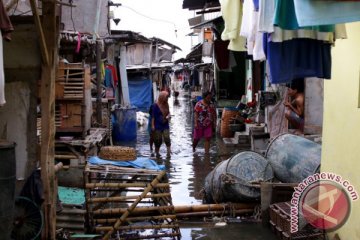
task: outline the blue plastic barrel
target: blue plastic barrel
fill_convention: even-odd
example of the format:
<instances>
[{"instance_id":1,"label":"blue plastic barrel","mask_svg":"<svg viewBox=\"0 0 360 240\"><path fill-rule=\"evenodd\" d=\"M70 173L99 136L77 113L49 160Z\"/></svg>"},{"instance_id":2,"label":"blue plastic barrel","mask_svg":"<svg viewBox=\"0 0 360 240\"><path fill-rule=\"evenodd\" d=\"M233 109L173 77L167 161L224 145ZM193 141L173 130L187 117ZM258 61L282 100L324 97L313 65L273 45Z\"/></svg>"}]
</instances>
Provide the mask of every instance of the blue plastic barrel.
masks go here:
<instances>
[{"instance_id":1,"label":"blue plastic barrel","mask_svg":"<svg viewBox=\"0 0 360 240\"><path fill-rule=\"evenodd\" d=\"M10 237L13 225L14 203L15 195L16 173L15 143L0 140L0 190L0 224L0 239L10 239Z\"/></svg>"},{"instance_id":2,"label":"blue plastic barrel","mask_svg":"<svg viewBox=\"0 0 360 240\"><path fill-rule=\"evenodd\" d=\"M272 166L276 178L285 183L299 183L307 177L317 172L319 172L321 159L321 145L302 137L295 135L286 133L278 136L271 141L266 152L266 157Z\"/></svg>"},{"instance_id":3,"label":"blue plastic barrel","mask_svg":"<svg viewBox=\"0 0 360 240\"><path fill-rule=\"evenodd\" d=\"M137 127L136 112L136 108L132 107L134 108L117 108L113 111L112 118L113 123L112 132L113 141L115 144L119 143L135 141L137 138Z\"/></svg>"}]
</instances>

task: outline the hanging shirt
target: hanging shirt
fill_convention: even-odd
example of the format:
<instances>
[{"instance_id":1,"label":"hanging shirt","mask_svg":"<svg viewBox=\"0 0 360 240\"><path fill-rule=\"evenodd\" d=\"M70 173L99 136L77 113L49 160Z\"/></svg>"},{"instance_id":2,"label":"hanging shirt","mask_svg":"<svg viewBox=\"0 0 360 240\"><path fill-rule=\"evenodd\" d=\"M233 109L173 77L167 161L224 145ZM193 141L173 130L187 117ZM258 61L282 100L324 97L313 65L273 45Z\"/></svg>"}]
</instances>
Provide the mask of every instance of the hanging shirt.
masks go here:
<instances>
[{"instance_id":1,"label":"hanging shirt","mask_svg":"<svg viewBox=\"0 0 360 240\"><path fill-rule=\"evenodd\" d=\"M276 0L275 12L274 17L274 25L278 26L283 29L292 30L296 30L301 28L298 23L297 17L298 17L295 12L294 0ZM315 30L322 32L334 32L335 30L335 26L333 25L327 25L321 24L321 26L313 25L309 27L306 27L306 29L310 29ZM319 1L314 1L317 2Z\"/></svg>"},{"instance_id":2,"label":"hanging shirt","mask_svg":"<svg viewBox=\"0 0 360 240\"><path fill-rule=\"evenodd\" d=\"M299 38L306 38L319 40L324 41L330 43L334 43L335 38L333 32L321 32L313 30L302 29L294 30L285 30L275 26L274 28L274 32L270 34L270 36L269 40L273 42L280 42L294 39Z\"/></svg>"},{"instance_id":3,"label":"hanging shirt","mask_svg":"<svg viewBox=\"0 0 360 240\"><path fill-rule=\"evenodd\" d=\"M270 33L274 31L274 24L273 26L275 11L275 0L260 0L259 5L259 11L258 30L261 32L265 32Z\"/></svg>"},{"instance_id":4,"label":"hanging shirt","mask_svg":"<svg viewBox=\"0 0 360 240\"><path fill-rule=\"evenodd\" d=\"M294 0L294 4L295 10L297 16L297 20L300 26L308 26L319 25L332 24L345 23L352 22L360 20L360 2L343 1L337 1L331 0L325 1L303 0Z\"/></svg>"},{"instance_id":5,"label":"hanging shirt","mask_svg":"<svg viewBox=\"0 0 360 240\"><path fill-rule=\"evenodd\" d=\"M245 47L246 43L245 38L239 36L240 26L241 26L242 12L242 5L240 1L228 0L220 0L222 16L224 20L224 29L221 35L221 39L224 41L229 40L228 49L234 51L246 51Z\"/></svg>"},{"instance_id":6,"label":"hanging shirt","mask_svg":"<svg viewBox=\"0 0 360 240\"><path fill-rule=\"evenodd\" d=\"M241 26L240 35L246 38L247 52L249 55L253 55L253 60L265 60L265 54L263 53L262 42L262 35L258 30L258 18L259 12L257 12L256 13L254 4L252 0L245 0L243 6L244 10L242 22Z\"/></svg>"},{"instance_id":7,"label":"hanging shirt","mask_svg":"<svg viewBox=\"0 0 360 240\"><path fill-rule=\"evenodd\" d=\"M315 77L329 79L331 78L331 44L322 41L311 39L294 39L282 42L272 42L268 40L268 34L264 34L264 51L268 61L270 72L270 82L275 84L282 83L287 83L297 78Z\"/></svg>"},{"instance_id":8,"label":"hanging shirt","mask_svg":"<svg viewBox=\"0 0 360 240\"><path fill-rule=\"evenodd\" d=\"M255 11L259 11L259 0L253 0L253 4L254 4Z\"/></svg>"},{"instance_id":9,"label":"hanging shirt","mask_svg":"<svg viewBox=\"0 0 360 240\"><path fill-rule=\"evenodd\" d=\"M115 66L109 64L106 68L110 69L111 70L112 78L114 83L114 87L116 87L118 84L118 77L117 72Z\"/></svg>"}]
</instances>

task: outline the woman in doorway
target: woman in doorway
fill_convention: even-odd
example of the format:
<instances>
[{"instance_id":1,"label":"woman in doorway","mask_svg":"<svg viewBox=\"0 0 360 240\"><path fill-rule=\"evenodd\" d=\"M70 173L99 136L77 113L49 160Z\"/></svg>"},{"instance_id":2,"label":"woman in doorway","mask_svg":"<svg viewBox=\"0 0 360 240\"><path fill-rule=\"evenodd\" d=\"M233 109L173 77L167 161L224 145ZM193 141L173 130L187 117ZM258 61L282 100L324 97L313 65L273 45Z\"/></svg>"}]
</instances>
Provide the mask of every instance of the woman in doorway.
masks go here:
<instances>
[{"instance_id":1,"label":"woman in doorway","mask_svg":"<svg viewBox=\"0 0 360 240\"><path fill-rule=\"evenodd\" d=\"M193 143L192 145L194 153L200 140L203 138L205 139L204 148L205 146L205 154L209 154L210 145L210 141L212 137L213 133L213 129L215 129L216 117L215 108L211 101L212 95L210 92L204 92L201 100L197 102L194 108L194 126Z\"/></svg>"},{"instance_id":2,"label":"woman in doorway","mask_svg":"<svg viewBox=\"0 0 360 240\"><path fill-rule=\"evenodd\" d=\"M167 149L167 157L170 157L170 153L171 153L170 149L171 145L170 136L169 125L170 115L168 101L169 94L167 91L163 91L159 94L157 102L153 104L152 115L152 119L151 124L153 132L153 137L155 145L155 149L156 157L159 158L160 156L159 150L162 143L165 142Z\"/></svg>"}]
</instances>

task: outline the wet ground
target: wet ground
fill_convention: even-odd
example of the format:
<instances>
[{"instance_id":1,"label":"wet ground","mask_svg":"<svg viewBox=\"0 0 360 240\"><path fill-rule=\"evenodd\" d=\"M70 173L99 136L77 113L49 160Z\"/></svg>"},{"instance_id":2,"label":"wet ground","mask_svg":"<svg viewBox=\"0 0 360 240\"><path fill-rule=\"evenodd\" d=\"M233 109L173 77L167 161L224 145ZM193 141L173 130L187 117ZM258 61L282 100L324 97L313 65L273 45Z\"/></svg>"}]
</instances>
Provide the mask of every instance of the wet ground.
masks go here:
<instances>
[{"instance_id":1,"label":"wet ground","mask_svg":"<svg viewBox=\"0 0 360 240\"><path fill-rule=\"evenodd\" d=\"M173 96L169 100L170 111L172 116L170 128L172 145L171 147L172 153L170 158L166 158L166 147L163 145L160 150L161 158L157 159L158 164L164 164L168 173L171 189L172 199L174 205L191 205L202 204L202 197L201 193L204 184L204 180L207 175L220 161L225 160L241 150L224 146L221 139L214 137L211 144L210 154L205 157L203 143L201 141L195 153L192 152L191 142L192 124L192 104L187 96L179 95L178 102L174 102ZM226 240L238 239L245 240L271 240L276 238L269 228L263 227L261 223L250 223L238 220L228 224L224 227L216 227L214 219L199 220L190 222L181 222L181 228L182 240L198 239L203 240L207 239ZM148 142L149 138L146 125L138 128L136 148L138 156L143 156L150 157L151 155L149 144Z\"/></svg>"}]
</instances>

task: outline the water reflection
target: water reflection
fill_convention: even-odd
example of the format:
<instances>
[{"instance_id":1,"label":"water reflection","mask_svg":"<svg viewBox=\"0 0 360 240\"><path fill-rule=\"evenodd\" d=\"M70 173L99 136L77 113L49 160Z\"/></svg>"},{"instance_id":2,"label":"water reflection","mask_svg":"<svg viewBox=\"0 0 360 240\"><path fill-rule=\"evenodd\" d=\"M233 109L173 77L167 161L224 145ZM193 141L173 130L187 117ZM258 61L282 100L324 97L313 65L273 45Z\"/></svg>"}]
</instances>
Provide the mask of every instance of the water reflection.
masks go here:
<instances>
[{"instance_id":1,"label":"water reflection","mask_svg":"<svg viewBox=\"0 0 360 240\"><path fill-rule=\"evenodd\" d=\"M261 224L247 223L243 223L239 224L229 224L225 227L218 227L214 224L208 225L199 225L202 227L186 228L182 228L182 239L203 240L233 240L237 239L246 240L273 240L277 239L273 234L270 229L265 229Z\"/></svg>"},{"instance_id":2,"label":"water reflection","mask_svg":"<svg viewBox=\"0 0 360 240\"><path fill-rule=\"evenodd\" d=\"M160 149L161 158L155 160L160 164L164 164L167 170L171 187L171 192L174 205L200 204L202 200L200 192L203 186L203 181L208 173L211 171L214 165L216 156L216 148L213 141L209 156L204 156L204 149L203 142L200 143L195 153L192 152L192 135L193 107L188 98L180 97L176 100L171 97L169 100L169 104L171 115L170 129L171 145L171 149L172 153L170 159L166 159L166 148L163 144ZM149 136L147 130L147 126L143 126L138 128L136 148L139 156L151 157L149 142Z\"/></svg>"}]
</instances>

